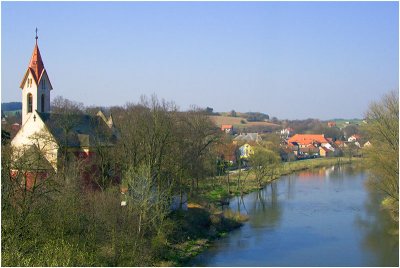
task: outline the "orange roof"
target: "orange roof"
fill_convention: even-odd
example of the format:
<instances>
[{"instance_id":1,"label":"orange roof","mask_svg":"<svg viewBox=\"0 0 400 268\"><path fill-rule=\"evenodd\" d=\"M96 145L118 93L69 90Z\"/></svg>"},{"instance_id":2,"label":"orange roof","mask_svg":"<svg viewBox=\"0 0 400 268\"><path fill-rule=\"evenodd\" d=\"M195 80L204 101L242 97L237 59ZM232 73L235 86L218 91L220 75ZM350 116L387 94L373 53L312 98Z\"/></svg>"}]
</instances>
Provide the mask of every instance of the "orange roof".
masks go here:
<instances>
[{"instance_id":1,"label":"orange roof","mask_svg":"<svg viewBox=\"0 0 400 268\"><path fill-rule=\"evenodd\" d=\"M32 55L28 68L30 68L33 72L36 82L38 82L43 70L44 70L44 65L41 56L38 46L37 42L36 42Z\"/></svg>"},{"instance_id":2,"label":"orange roof","mask_svg":"<svg viewBox=\"0 0 400 268\"><path fill-rule=\"evenodd\" d=\"M296 134L288 140L289 143L294 142L305 145L306 144L312 144L313 142L324 143L328 143L327 139L324 136L324 134Z\"/></svg>"},{"instance_id":3,"label":"orange roof","mask_svg":"<svg viewBox=\"0 0 400 268\"><path fill-rule=\"evenodd\" d=\"M221 125L221 130L229 129L233 128L233 125Z\"/></svg>"}]
</instances>

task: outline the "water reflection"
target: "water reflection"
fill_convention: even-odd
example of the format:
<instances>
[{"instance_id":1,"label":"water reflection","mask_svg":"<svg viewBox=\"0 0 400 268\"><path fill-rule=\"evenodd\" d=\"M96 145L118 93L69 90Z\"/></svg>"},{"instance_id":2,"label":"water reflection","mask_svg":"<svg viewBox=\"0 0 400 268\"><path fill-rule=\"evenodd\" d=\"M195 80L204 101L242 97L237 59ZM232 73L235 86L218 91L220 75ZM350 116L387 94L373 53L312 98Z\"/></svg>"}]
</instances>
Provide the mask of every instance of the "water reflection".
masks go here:
<instances>
[{"instance_id":1,"label":"water reflection","mask_svg":"<svg viewBox=\"0 0 400 268\"><path fill-rule=\"evenodd\" d=\"M271 228L278 226L281 218L282 210L279 202L278 201L278 195L277 184L274 182L262 190L255 193L255 198L253 198L249 211L249 212L252 215L249 222L252 228L264 228L266 227Z\"/></svg>"},{"instance_id":2,"label":"water reflection","mask_svg":"<svg viewBox=\"0 0 400 268\"><path fill-rule=\"evenodd\" d=\"M290 200L295 198L295 189L296 177L288 175L286 182L287 180L286 186L287 184L286 195L286 199Z\"/></svg>"},{"instance_id":3,"label":"water reflection","mask_svg":"<svg viewBox=\"0 0 400 268\"><path fill-rule=\"evenodd\" d=\"M248 195L231 200L229 208L249 215L249 221L240 229L233 232L227 237L216 242L214 246L194 260L191 264L197 266L389 266L398 266L398 236L389 235L387 231L392 228L386 216L379 208L379 195L367 191L365 184L366 174L358 168L335 166L283 177L262 190Z\"/></svg>"},{"instance_id":4,"label":"water reflection","mask_svg":"<svg viewBox=\"0 0 400 268\"><path fill-rule=\"evenodd\" d=\"M394 266L398 267L399 249L398 239L393 239L394 237L398 237L398 226L392 221L387 213L380 208L379 204L382 199L382 195L372 190L368 190L368 198L364 205L366 213L363 218L360 216L356 218L355 223L363 236L361 243L362 248L374 256L368 261L368 265L377 266Z\"/></svg>"}]
</instances>

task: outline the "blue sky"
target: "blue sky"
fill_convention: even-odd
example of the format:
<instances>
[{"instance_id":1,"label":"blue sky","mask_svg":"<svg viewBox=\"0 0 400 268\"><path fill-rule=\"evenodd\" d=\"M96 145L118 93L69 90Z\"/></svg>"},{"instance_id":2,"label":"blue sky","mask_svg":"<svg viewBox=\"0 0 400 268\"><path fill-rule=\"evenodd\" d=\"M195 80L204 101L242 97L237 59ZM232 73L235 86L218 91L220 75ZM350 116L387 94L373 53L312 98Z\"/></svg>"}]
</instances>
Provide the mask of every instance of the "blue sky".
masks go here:
<instances>
[{"instance_id":1,"label":"blue sky","mask_svg":"<svg viewBox=\"0 0 400 268\"><path fill-rule=\"evenodd\" d=\"M127 102L138 102L141 95L150 95L154 93L160 98L173 101L184 111L192 105L213 107L215 111L259 111L283 119L317 118L321 119L362 117L370 102L378 99L389 90L398 90L399 80L399 8L397 2L1 2L1 9L1 95L2 102L21 101L21 91L18 87L26 69L34 46L35 26L39 29L39 47L53 86L52 98L58 95L89 105L123 105Z\"/></svg>"}]
</instances>

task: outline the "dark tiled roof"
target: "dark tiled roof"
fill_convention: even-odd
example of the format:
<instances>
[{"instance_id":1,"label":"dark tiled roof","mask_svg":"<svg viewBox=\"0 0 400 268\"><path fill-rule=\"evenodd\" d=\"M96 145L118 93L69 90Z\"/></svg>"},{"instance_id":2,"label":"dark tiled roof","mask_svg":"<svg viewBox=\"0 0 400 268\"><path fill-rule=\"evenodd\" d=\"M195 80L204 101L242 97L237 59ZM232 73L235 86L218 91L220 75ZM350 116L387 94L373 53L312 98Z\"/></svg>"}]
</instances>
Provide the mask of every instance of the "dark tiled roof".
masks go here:
<instances>
[{"instance_id":1,"label":"dark tiled roof","mask_svg":"<svg viewBox=\"0 0 400 268\"><path fill-rule=\"evenodd\" d=\"M66 114L44 113L38 113L48 129L55 138L58 144L65 145L69 147L84 147L102 145L111 145L115 140L112 129L110 129L101 117L84 114Z\"/></svg>"}]
</instances>

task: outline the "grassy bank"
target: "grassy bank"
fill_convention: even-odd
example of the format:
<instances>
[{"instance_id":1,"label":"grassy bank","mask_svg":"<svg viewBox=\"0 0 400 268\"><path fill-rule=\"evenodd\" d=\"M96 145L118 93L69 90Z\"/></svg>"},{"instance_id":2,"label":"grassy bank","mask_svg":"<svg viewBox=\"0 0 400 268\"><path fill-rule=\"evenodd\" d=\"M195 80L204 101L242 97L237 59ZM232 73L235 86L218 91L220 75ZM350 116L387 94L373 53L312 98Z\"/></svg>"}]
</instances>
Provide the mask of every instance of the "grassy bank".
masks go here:
<instances>
[{"instance_id":1,"label":"grassy bank","mask_svg":"<svg viewBox=\"0 0 400 268\"><path fill-rule=\"evenodd\" d=\"M247 171L241 171L212 178L206 178L199 183L198 195L195 199L196 202L206 202L218 204L225 203L230 197L249 193L260 189L260 188L251 169ZM321 158L304 160L292 162L284 162L273 177L265 179L261 188L262 188L267 184L283 175L288 175L296 172L315 169L325 167L329 167L335 165L356 164L363 163L361 158L341 158Z\"/></svg>"},{"instance_id":2,"label":"grassy bank","mask_svg":"<svg viewBox=\"0 0 400 268\"><path fill-rule=\"evenodd\" d=\"M348 157L342 157L338 158L320 158L304 160L292 162L286 162L282 165L282 169L280 173L281 177L283 175L287 175L291 174L295 172L306 170L310 170L323 167L327 167L335 165L352 164L357 163L361 163L363 159L361 158L353 158L349 159Z\"/></svg>"}]
</instances>

